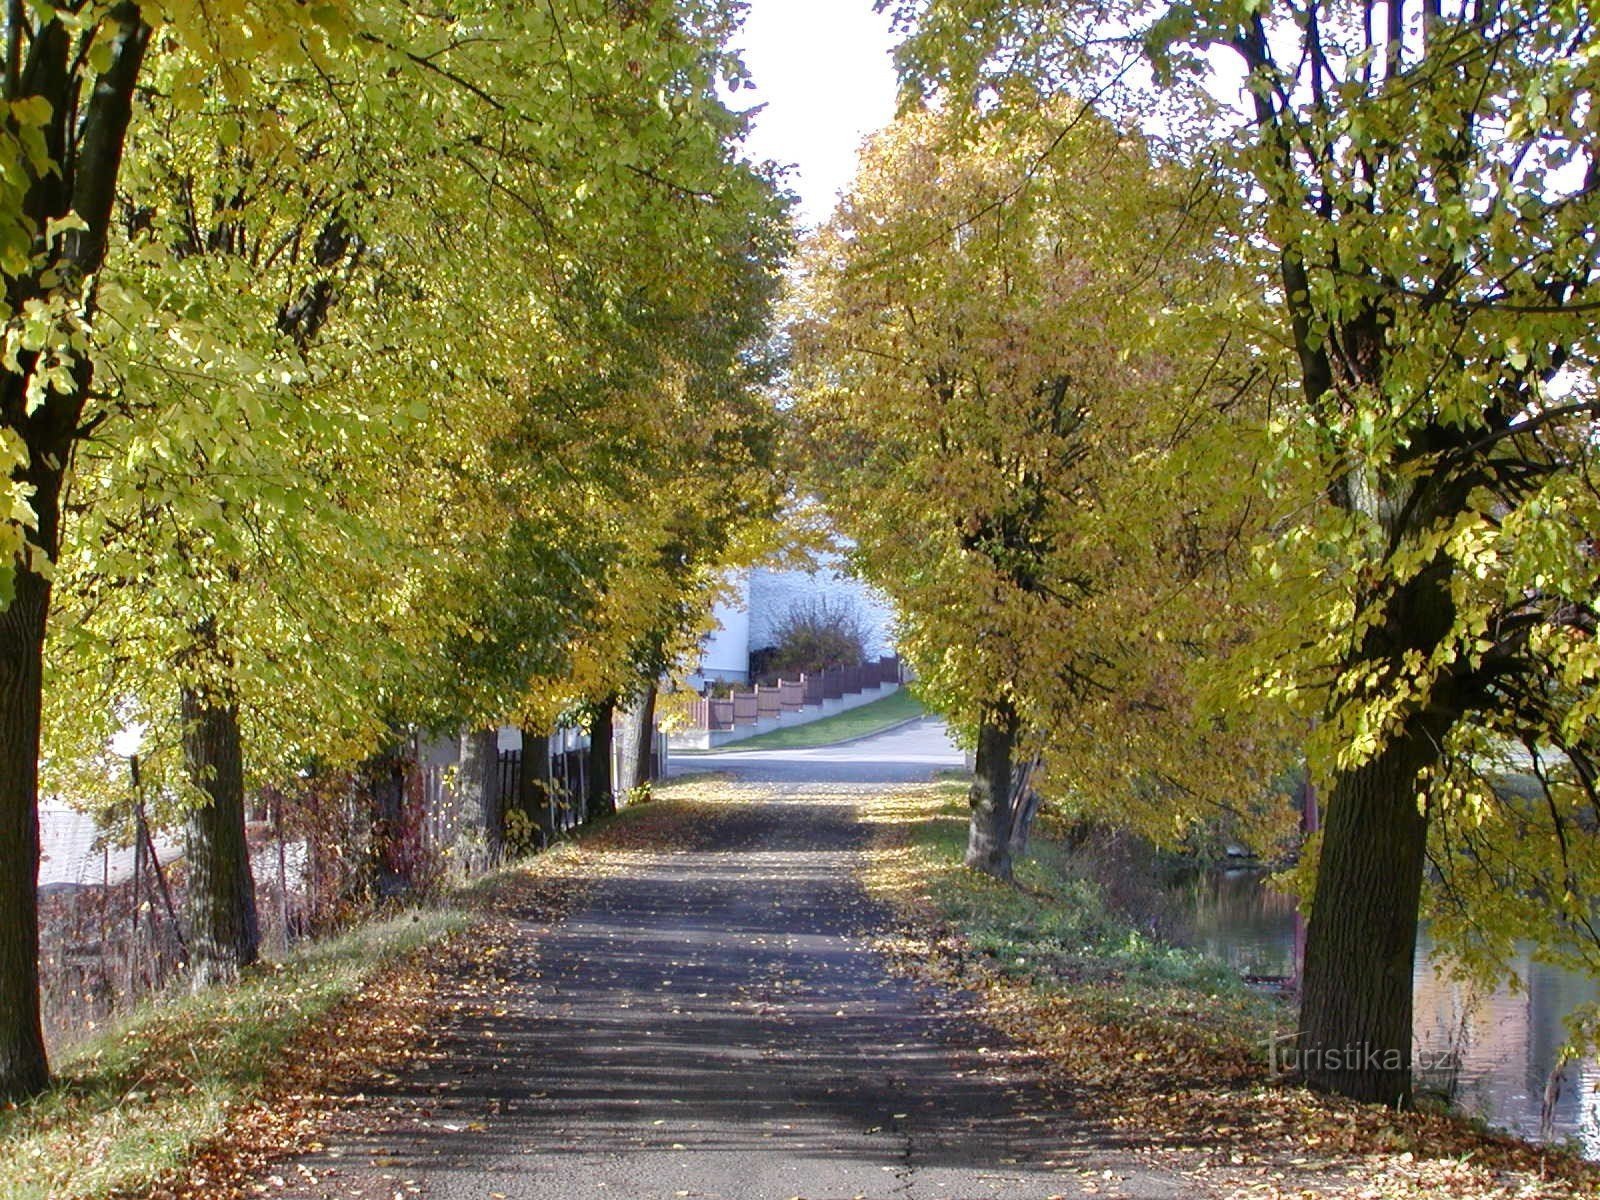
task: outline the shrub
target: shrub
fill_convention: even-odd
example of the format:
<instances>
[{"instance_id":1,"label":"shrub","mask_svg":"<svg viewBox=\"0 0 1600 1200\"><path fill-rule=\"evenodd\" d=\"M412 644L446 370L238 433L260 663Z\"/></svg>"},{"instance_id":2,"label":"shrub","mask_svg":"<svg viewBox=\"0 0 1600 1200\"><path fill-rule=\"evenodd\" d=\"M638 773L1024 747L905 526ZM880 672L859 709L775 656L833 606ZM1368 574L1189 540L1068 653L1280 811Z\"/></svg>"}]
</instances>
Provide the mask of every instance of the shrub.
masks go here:
<instances>
[{"instance_id":1,"label":"shrub","mask_svg":"<svg viewBox=\"0 0 1600 1200\"><path fill-rule=\"evenodd\" d=\"M860 665L864 661L866 637L858 613L853 606L817 598L793 604L775 627L776 644L767 665L768 670L786 676Z\"/></svg>"}]
</instances>

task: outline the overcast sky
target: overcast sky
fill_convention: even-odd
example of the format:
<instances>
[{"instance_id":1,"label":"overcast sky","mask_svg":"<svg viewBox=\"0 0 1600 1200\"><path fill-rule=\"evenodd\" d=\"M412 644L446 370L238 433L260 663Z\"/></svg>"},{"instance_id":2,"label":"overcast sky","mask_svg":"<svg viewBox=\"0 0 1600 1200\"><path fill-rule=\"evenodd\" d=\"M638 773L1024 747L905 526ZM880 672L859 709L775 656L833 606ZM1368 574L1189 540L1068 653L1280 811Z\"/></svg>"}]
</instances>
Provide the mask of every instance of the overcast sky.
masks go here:
<instances>
[{"instance_id":1,"label":"overcast sky","mask_svg":"<svg viewBox=\"0 0 1600 1200\"><path fill-rule=\"evenodd\" d=\"M873 13L871 0L753 0L739 44L756 89L739 91L731 100L740 109L764 103L747 146L751 156L797 166L788 183L801 197L798 219L808 227L824 221L854 174L856 151L863 137L886 124L893 115L895 90L888 17Z\"/></svg>"}]
</instances>

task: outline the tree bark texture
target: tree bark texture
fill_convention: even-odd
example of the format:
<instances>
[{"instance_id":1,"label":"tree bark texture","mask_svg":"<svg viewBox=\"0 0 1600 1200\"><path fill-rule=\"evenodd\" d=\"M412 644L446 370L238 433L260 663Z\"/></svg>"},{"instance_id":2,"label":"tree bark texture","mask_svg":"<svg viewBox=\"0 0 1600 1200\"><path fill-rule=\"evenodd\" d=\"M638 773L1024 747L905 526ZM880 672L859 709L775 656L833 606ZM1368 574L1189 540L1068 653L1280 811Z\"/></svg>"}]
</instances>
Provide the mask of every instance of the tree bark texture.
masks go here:
<instances>
[{"instance_id":1,"label":"tree bark texture","mask_svg":"<svg viewBox=\"0 0 1600 1200\"><path fill-rule=\"evenodd\" d=\"M1013 865L1027 856L1031 832L1040 803L1040 796L1033 785L1039 768L1039 761L1036 757L1021 764L1013 763L1011 790L1011 802L1013 809L1012 826L1009 842L1009 852Z\"/></svg>"},{"instance_id":2,"label":"tree bark texture","mask_svg":"<svg viewBox=\"0 0 1600 1200\"><path fill-rule=\"evenodd\" d=\"M1012 852L1015 813L1013 808L1012 763L1017 735L1017 718L1009 702L1001 701L985 709L978 733L974 778L969 795L970 812L968 845L964 865L1004 880L1012 880L1014 867Z\"/></svg>"},{"instance_id":3,"label":"tree bark texture","mask_svg":"<svg viewBox=\"0 0 1600 1200\"><path fill-rule=\"evenodd\" d=\"M615 787L618 794L625 796L635 788L650 781L655 718L656 689L652 686L632 705L622 713L616 733L618 771Z\"/></svg>"},{"instance_id":4,"label":"tree bark texture","mask_svg":"<svg viewBox=\"0 0 1600 1200\"><path fill-rule=\"evenodd\" d=\"M16 596L0 617L0 1100L19 1100L42 1090L49 1080L39 995L37 885L40 853L37 796L43 642L49 589L48 582L36 574L19 572Z\"/></svg>"},{"instance_id":5,"label":"tree bark texture","mask_svg":"<svg viewBox=\"0 0 1600 1200\"><path fill-rule=\"evenodd\" d=\"M594 706L590 732L588 781L585 808L585 822L616 813L612 763L613 731L617 699L613 696Z\"/></svg>"},{"instance_id":6,"label":"tree bark texture","mask_svg":"<svg viewBox=\"0 0 1600 1200\"><path fill-rule=\"evenodd\" d=\"M1421 772L1439 762L1445 737L1463 711L1454 676L1437 679L1426 703L1415 706L1371 759L1333 775L1323 814L1321 858L1307 931L1299 1029L1292 1062L1309 1086L1362 1101L1409 1107L1412 1097L1413 979L1428 823L1419 788ZM1385 619L1371 627L1348 671L1372 662L1399 663L1410 653L1430 654L1454 625L1449 560L1442 557L1380 599Z\"/></svg>"},{"instance_id":7,"label":"tree bark texture","mask_svg":"<svg viewBox=\"0 0 1600 1200\"><path fill-rule=\"evenodd\" d=\"M1413 980L1427 825L1417 801L1417 773L1438 757L1430 736L1421 730L1396 737L1375 759L1335 778L1327 806L1323 847L1308 930L1299 1032L1292 1061L1311 1087L1365 1101L1404 1107L1410 1105L1413 1028Z\"/></svg>"},{"instance_id":8,"label":"tree bark texture","mask_svg":"<svg viewBox=\"0 0 1600 1200\"><path fill-rule=\"evenodd\" d=\"M522 750L519 783L518 806L535 825L542 847L551 845L558 834L550 757L550 740L548 735L524 728L522 732Z\"/></svg>"},{"instance_id":9,"label":"tree bark texture","mask_svg":"<svg viewBox=\"0 0 1600 1200\"><path fill-rule=\"evenodd\" d=\"M195 990L236 981L241 969L258 960L260 933L246 829L241 740L237 706L185 686L181 697L185 770L192 784L207 800L191 812L187 823L188 907L191 984Z\"/></svg>"},{"instance_id":10,"label":"tree bark texture","mask_svg":"<svg viewBox=\"0 0 1600 1200\"><path fill-rule=\"evenodd\" d=\"M498 735L495 729L465 731L461 737L458 784L463 817L473 848L463 865L469 873L481 872L498 863L503 851L504 812L498 785Z\"/></svg>"}]
</instances>

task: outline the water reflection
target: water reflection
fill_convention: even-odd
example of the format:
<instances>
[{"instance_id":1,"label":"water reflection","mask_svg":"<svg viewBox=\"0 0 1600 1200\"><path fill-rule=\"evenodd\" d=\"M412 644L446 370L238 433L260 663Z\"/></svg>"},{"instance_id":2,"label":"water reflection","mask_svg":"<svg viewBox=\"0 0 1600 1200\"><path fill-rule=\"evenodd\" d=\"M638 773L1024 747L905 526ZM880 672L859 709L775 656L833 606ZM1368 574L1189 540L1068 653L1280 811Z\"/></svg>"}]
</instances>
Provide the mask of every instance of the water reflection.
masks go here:
<instances>
[{"instance_id":1,"label":"water reflection","mask_svg":"<svg viewBox=\"0 0 1600 1200\"><path fill-rule=\"evenodd\" d=\"M1589 1158L1600 1159L1600 1059L1589 1057L1570 1064L1558 1086L1546 1091L1565 1035L1561 1018L1579 1004L1600 999L1600 985L1590 978L1537 962L1526 949L1514 964L1526 987L1514 994L1508 986L1480 995L1442 975L1428 960L1432 947L1424 931L1420 938L1415 987L1415 1034L1420 1060L1437 1062L1453 1058L1459 1067L1418 1080L1420 1086L1453 1092L1461 1108L1529 1139L1539 1138L1547 1094L1552 1097L1550 1131L1555 1140L1571 1139ZM1267 887L1264 871L1234 869L1196 874L1175 882L1191 916L1188 939L1250 977L1287 977L1293 974L1295 946L1294 900Z\"/></svg>"}]
</instances>

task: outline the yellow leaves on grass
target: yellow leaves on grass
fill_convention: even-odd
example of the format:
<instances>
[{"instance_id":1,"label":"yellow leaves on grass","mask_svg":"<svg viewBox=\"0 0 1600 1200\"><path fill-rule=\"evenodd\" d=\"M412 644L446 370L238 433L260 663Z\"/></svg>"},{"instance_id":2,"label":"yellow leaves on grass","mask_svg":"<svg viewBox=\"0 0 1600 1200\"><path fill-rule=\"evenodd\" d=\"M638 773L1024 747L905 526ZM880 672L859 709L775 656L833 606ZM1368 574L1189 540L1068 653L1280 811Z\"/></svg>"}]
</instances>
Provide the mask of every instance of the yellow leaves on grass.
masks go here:
<instances>
[{"instance_id":1,"label":"yellow leaves on grass","mask_svg":"<svg viewBox=\"0 0 1600 1200\"><path fill-rule=\"evenodd\" d=\"M1508 1200L1517 1196L1554 1200L1592 1196L1600 1184L1600 1169L1576 1158L1485 1132L1460 1117L1396 1113L1323 1097L1270 1078L1249 1029L1203 1010L1216 999L1195 995L1196 1012L1174 1003L1151 1004L1133 988L1100 995L1092 988L1007 972L968 941L974 906L1014 900L1010 890L991 881L973 881L954 859L942 859L918 830L946 817L947 794L933 788L889 790L863 805L863 816L874 828L863 876L869 892L893 904L899 928L879 945L897 969L932 984L942 1001L1003 1032L1016 1049L1006 1052L1059 1080L1079 1116L1100 1122L1150 1163L1187 1175L1196 1188L1263 1200L1334 1196L1383 1200ZM974 885L991 898L974 900Z\"/></svg>"}]
</instances>

